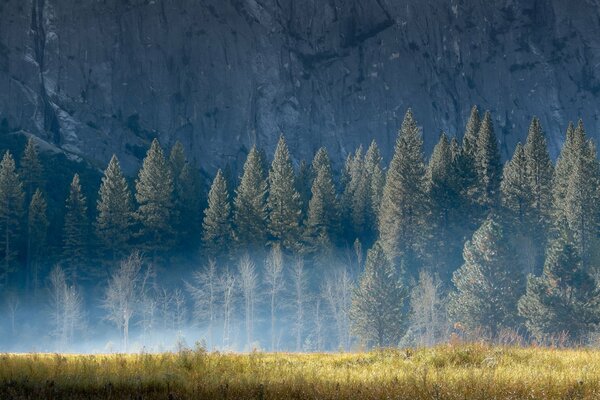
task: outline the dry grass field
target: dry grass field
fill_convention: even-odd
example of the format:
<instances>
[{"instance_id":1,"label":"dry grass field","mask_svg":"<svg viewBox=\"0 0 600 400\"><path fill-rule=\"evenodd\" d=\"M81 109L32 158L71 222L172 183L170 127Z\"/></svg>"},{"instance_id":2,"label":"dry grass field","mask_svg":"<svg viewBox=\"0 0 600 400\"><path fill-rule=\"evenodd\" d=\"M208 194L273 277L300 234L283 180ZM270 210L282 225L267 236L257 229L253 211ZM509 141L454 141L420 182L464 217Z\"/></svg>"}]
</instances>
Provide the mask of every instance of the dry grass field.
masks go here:
<instances>
[{"instance_id":1,"label":"dry grass field","mask_svg":"<svg viewBox=\"0 0 600 400\"><path fill-rule=\"evenodd\" d=\"M175 353L115 355L0 354L0 399L282 399L527 399L600 399L600 351L588 349L565 349L498 347L471 344L455 346L448 345L425 349L376 351L365 353L308 354L272 353L237 354L233 353L207 353L201 350Z\"/></svg>"}]
</instances>

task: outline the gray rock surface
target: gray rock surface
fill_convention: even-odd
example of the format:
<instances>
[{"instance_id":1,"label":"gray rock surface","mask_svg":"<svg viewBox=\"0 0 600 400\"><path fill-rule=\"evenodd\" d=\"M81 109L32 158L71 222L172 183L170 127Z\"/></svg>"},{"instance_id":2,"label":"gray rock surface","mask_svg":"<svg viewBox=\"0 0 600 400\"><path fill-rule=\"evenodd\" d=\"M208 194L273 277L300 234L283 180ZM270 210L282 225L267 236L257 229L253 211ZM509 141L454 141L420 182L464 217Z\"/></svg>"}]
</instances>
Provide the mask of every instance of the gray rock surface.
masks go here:
<instances>
[{"instance_id":1,"label":"gray rock surface","mask_svg":"<svg viewBox=\"0 0 600 400\"><path fill-rule=\"evenodd\" d=\"M426 146L430 150L442 129L460 136L471 104L492 110L504 158L510 154L516 142L524 138L531 115L540 116L555 156L568 121L583 117L590 135L597 138L600 124L596 110L600 94L600 0L405 0L4 0L0 2L0 120L6 118L11 129L28 131L66 152L102 167L115 151L129 171L134 170L153 136L157 136L165 147L181 139L195 163L209 172L226 162L239 163L253 142L272 152L279 135L284 133L296 158L310 157L319 146L326 145L338 163L359 144L376 138L388 157L406 108L411 106L423 128Z\"/></svg>"}]
</instances>

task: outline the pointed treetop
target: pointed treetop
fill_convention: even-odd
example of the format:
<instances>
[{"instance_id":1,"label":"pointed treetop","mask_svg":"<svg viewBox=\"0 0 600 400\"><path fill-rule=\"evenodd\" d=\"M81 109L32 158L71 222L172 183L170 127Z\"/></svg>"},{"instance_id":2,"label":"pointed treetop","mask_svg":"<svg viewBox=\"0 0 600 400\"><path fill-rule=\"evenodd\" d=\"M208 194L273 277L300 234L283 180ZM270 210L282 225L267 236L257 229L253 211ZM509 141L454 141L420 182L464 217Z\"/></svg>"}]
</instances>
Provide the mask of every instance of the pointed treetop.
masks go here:
<instances>
[{"instance_id":1,"label":"pointed treetop","mask_svg":"<svg viewBox=\"0 0 600 400\"><path fill-rule=\"evenodd\" d=\"M473 157L476 151L476 147L477 139L479 133L481 122L477 106L473 106L471 110L469 118L466 125L465 132L463 136L462 145L463 152Z\"/></svg>"}]
</instances>

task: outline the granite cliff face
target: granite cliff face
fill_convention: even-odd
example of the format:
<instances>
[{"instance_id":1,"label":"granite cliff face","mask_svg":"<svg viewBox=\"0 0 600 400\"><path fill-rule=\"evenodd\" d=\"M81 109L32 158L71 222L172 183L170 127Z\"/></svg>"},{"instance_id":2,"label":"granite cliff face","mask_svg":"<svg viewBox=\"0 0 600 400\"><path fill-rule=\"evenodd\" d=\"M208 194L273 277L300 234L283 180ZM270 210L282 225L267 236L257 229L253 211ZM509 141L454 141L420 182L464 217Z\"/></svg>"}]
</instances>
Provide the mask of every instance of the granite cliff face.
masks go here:
<instances>
[{"instance_id":1,"label":"granite cliff face","mask_svg":"<svg viewBox=\"0 0 600 400\"><path fill-rule=\"evenodd\" d=\"M600 126L596 110L600 94L600 0L527 0L523 1L443 0L4 0L0 2L0 120L5 119L10 129L30 132L70 154L102 166L115 151L130 172L135 168L153 136L168 146L180 139L197 165L211 172L226 161L239 163L253 142L271 151L281 133L285 134L296 157L310 157L319 146L326 145L338 163L357 145L376 138L388 156L405 111L410 105L423 128L426 146L430 150L442 129L460 136L471 104L492 110L504 157L508 156L516 142L523 139L533 114L540 116L555 155L568 120L583 117L590 135L597 138Z\"/></svg>"}]
</instances>

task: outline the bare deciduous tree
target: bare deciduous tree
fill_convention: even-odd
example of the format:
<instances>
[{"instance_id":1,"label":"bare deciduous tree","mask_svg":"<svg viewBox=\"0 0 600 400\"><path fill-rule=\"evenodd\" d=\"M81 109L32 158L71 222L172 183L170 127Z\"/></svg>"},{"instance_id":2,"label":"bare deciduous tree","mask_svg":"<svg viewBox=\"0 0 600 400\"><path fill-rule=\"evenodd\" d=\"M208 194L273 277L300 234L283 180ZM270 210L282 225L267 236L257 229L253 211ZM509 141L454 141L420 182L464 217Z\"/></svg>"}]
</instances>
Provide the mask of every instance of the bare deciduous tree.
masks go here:
<instances>
[{"instance_id":1,"label":"bare deciduous tree","mask_svg":"<svg viewBox=\"0 0 600 400\"><path fill-rule=\"evenodd\" d=\"M412 290L410 303L411 305L410 326L407 339L414 344L425 346L432 346L445 340L449 332L449 325L446 312L444 299L442 296L442 283L438 278L425 271L421 271L419 275L417 286Z\"/></svg>"},{"instance_id":2,"label":"bare deciduous tree","mask_svg":"<svg viewBox=\"0 0 600 400\"><path fill-rule=\"evenodd\" d=\"M187 310L185 296L181 289L177 288L174 292L172 297L173 307L173 327L176 331L181 332L186 321L187 315Z\"/></svg>"},{"instance_id":3,"label":"bare deciduous tree","mask_svg":"<svg viewBox=\"0 0 600 400\"><path fill-rule=\"evenodd\" d=\"M223 336L222 341L224 348L228 349L231 345L231 325L234 312L235 300L234 296L236 283L234 275L226 270L220 278L220 287L222 296L223 316Z\"/></svg>"},{"instance_id":4,"label":"bare deciduous tree","mask_svg":"<svg viewBox=\"0 0 600 400\"><path fill-rule=\"evenodd\" d=\"M277 301L279 293L284 289L283 270L283 255L281 250L281 246L278 243L273 245L266 262L265 275L265 281L269 298L270 315L271 329L270 327L271 345L271 351L275 351L276 345L276 336L275 332L276 318L276 314L279 307Z\"/></svg>"},{"instance_id":5,"label":"bare deciduous tree","mask_svg":"<svg viewBox=\"0 0 600 400\"><path fill-rule=\"evenodd\" d=\"M330 312L336 324L336 334L338 341L338 346L348 351L350 344L349 321L349 313L351 305L352 292L354 284L348 272L347 268L343 267L335 271L325 279L324 285L322 289L324 298L328 306Z\"/></svg>"},{"instance_id":6,"label":"bare deciduous tree","mask_svg":"<svg viewBox=\"0 0 600 400\"><path fill-rule=\"evenodd\" d=\"M246 336L246 345L251 347L253 339L254 311L256 300L256 292L258 285L258 276L256 270L255 264L251 259L247 253L241 259L238 267L240 284L244 301L244 312Z\"/></svg>"},{"instance_id":7,"label":"bare deciduous tree","mask_svg":"<svg viewBox=\"0 0 600 400\"><path fill-rule=\"evenodd\" d=\"M145 345L156 323L157 303L156 298L155 283L154 285L155 275L154 269L152 266L148 266L145 271L141 280L140 289L140 300L139 304L140 316L139 324L142 328L142 343Z\"/></svg>"},{"instance_id":8,"label":"bare deciduous tree","mask_svg":"<svg viewBox=\"0 0 600 400\"><path fill-rule=\"evenodd\" d=\"M130 321L136 312L140 297L142 258L138 252L133 252L127 259L122 261L118 269L111 275L105 294L102 306L106 309L107 313L106 319L110 321L122 332L123 348L125 352L128 350L129 332Z\"/></svg>"},{"instance_id":9,"label":"bare deciduous tree","mask_svg":"<svg viewBox=\"0 0 600 400\"><path fill-rule=\"evenodd\" d=\"M213 333L218 315L217 313L218 307L220 284L217 273L215 259L210 259L206 267L201 270L194 272L193 277L193 283L186 283L186 288L191 295L194 301L194 308L193 315L197 322L202 324L206 324L207 328L207 342L209 349L214 348Z\"/></svg>"},{"instance_id":10,"label":"bare deciduous tree","mask_svg":"<svg viewBox=\"0 0 600 400\"><path fill-rule=\"evenodd\" d=\"M18 314L21 307L21 303L18 294L11 290L6 296L6 309L8 313L10 321L12 335L16 335L16 318Z\"/></svg>"},{"instance_id":11,"label":"bare deciduous tree","mask_svg":"<svg viewBox=\"0 0 600 400\"><path fill-rule=\"evenodd\" d=\"M71 342L74 337L76 331L83 328L84 314L82 296L75 286L68 284L65 273L60 266L55 266L51 272L49 277L50 309L52 328L51 334L56 340L57 348L61 350L66 348L67 344Z\"/></svg>"},{"instance_id":12,"label":"bare deciduous tree","mask_svg":"<svg viewBox=\"0 0 600 400\"><path fill-rule=\"evenodd\" d=\"M302 347L302 341L305 328L305 306L308 300L307 297L307 275L304 266L304 261L299 257L294 264L291 273L291 281L293 288L293 294L292 303L294 316L293 331L295 342L295 347L296 351L301 351Z\"/></svg>"}]
</instances>

